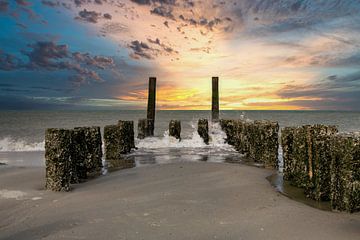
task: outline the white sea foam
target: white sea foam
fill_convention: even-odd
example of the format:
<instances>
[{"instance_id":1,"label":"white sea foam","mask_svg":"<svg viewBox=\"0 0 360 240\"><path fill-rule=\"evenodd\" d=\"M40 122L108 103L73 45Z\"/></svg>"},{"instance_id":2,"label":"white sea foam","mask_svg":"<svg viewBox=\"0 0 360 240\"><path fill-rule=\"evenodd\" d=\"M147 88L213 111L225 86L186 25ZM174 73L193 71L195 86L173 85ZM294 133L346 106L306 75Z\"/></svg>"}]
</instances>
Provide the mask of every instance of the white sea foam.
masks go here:
<instances>
[{"instance_id":1,"label":"white sea foam","mask_svg":"<svg viewBox=\"0 0 360 240\"><path fill-rule=\"evenodd\" d=\"M23 152L40 151L44 151L44 142L41 142L29 143L26 141L21 139L17 140L7 137L6 138L0 139L0 152Z\"/></svg>"},{"instance_id":2,"label":"white sea foam","mask_svg":"<svg viewBox=\"0 0 360 240\"><path fill-rule=\"evenodd\" d=\"M14 199L19 200L23 199L26 195L26 193L21 191L14 190L10 190L5 189L1 190L0 191L0 198L9 199Z\"/></svg>"},{"instance_id":3,"label":"white sea foam","mask_svg":"<svg viewBox=\"0 0 360 240\"><path fill-rule=\"evenodd\" d=\"M169 136L168 130L164 133L163 137L154 137L146 138L142 140L137 140L137 144L136 144L139 149L152 149L175 148L206 148L210 147L212 148L216 147L216 148L225 150L234 151L233 147L225 143L226 135L221 129L220 125L218 123L210 124L209 129L209 134L210 138L209 145L206 145L203 140L199 135L197 131L196 127L194 123L192 123L192 135L188 138L183 139L180 141L174 138Z\"/></svg>"}]
</instances>

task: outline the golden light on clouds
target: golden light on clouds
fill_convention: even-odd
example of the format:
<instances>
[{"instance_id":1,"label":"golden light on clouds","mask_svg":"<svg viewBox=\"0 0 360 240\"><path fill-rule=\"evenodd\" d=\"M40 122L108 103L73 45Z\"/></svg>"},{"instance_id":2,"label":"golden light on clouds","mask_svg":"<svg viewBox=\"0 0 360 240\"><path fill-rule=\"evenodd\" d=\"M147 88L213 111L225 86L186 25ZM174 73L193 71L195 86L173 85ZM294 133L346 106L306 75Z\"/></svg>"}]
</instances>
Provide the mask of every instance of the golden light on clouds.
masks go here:
<instances>
[{"instance_id":1,"label":"golden light on clouds","mask_svg":"<svg viewBox=\"0 0 360 240\"><path fill-rule=\"evenodd\" d=\"M157 105L162 109L209 109L211 96L211 76L220 76L220 105L222 109L311 109L310 105L301 105L300 102L320 102L326 98L319 96L299 96L293 97L283 96L282 91L290 86L298 86L311 85L326 78L325 68L329 61L329 57L341 51L350 51L351 47L344 50L344 44L349 47L346 39L352 36L339 28L336 33L344 33L343 38L336 35L333 30L320 29L310 26L302 29L301 22L287 23L286 15L273 17L269 11L260 16L250 11L247 16L235 10L237 4L228 4L212 0L185 7L181 4L146 4L130 1L121 9L114 9L105 4L98 6L90 5L88 9L110 13L112 17L111 23L114 28L119 27L118 31L112 31L109 24L95 25L110 39L129 51L129 57L152 70L147 74L158 77ZM136 79L137 83L143 81L143 89L125 93L120 89L121 95L117 98L142 103L146 102L147 77L143 74L143 79ZM252 6L245 3L237 2L240 7ZM159 7L158 14L154 14L155 7ZM331 23L331 28L339 23ZM294 92L300 90L295 87Z\"/></svg>"}]
</instances>

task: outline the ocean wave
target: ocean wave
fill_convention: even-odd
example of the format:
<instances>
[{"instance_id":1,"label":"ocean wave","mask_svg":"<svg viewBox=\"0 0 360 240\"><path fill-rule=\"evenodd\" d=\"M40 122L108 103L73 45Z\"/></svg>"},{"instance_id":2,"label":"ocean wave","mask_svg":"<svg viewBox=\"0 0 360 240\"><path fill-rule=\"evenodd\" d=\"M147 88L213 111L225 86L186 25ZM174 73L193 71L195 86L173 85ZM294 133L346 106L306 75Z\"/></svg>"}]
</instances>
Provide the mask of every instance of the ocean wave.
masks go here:
<instances>
[{"instance_id":1,"label":"ocean wave","mask_svg":"<svg viewBox=\"0 0 360 240\"><path fill-rule=\"evenodd\" d=\"M5 137L7 138L0 139L0 152L27 152L44 151L44 146L45 144L43 140L43 142L39 142L29 143L27 141L20 139L16 140L9 137Z\"/></svg>"}]
</instances>

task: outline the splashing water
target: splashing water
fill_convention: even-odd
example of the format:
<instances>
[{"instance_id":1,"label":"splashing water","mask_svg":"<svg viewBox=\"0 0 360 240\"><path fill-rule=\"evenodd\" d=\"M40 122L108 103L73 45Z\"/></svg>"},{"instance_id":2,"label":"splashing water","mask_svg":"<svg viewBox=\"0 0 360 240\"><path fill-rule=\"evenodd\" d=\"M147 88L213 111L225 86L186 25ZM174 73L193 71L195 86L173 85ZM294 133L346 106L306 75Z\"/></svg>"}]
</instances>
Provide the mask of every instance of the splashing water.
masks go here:
<instances>
[{"instance_id":1,"label":"splashing water","mask_svg":"<svg viewBox=\"0 0 360 240\"><path fill-rule=\"evenodd\" d=\"M6 138L0 139L0 152L27 152L44 151L44 147L45 143L44 141L42 142L28 143L27 141L20 139L17 140L7 137Z\"/></svg>"},{"instance_id":2,"label":"splashing water","mask_svg":"<svg viewBox=\"0 0 360 240\"><path fill-rule=\"evenodd\" d=\"M169 132L170 131L166 130L162 138L155 137L145 138L147 139L137 140L136 146L140 149L152 149L175 148L219 148L223 150L227 150L232 152L235 151L233 147L225 143L226 135L221 129L220 124L216 123L210 124L209 129L209 134L210 138L209 145L206 145L203 140L198 133L195 125L192 121L191 125L193 130L192 135L188 138L182 139L181 141L173 137L169 136Z\"/></svg>"},{"instance_id":3,"label":"splashing water","mask_svg":"<svg viewBox=\"0 0 360 240\"><path fill-rule=\"evenodd\" d=\"M136 146L139 148L129 156L135 160L137 166L159 163L161 164L168 163L186 161L199 161L222 162L239 162L241 155L231 146L225 142L226 134L222 131L219 123L213 123L209 125L209 134L210 138L209 145L206 145L198 133L196 123L191 122L192 131L190 136L181 140L181 141L170 136L168 131L165 131L163 137L153 137L140 140L137 140Z\"/></svg>"}]
</instances>

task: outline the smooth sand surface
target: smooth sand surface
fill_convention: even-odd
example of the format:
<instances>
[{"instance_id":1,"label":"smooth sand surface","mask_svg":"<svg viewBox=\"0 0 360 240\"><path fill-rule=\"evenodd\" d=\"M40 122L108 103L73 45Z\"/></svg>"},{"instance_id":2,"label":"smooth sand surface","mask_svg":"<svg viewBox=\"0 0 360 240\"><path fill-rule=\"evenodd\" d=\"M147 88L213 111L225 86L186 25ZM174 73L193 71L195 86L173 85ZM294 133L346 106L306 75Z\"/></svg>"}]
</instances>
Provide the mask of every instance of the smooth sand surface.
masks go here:
<instances>
[{"instance_id":1,"label":"smooth sand surface","mask_svg":"<svg viewBox=\"0 0 360 240\"><path fill-rule=\"evenodd\" d=\"M0 239L155 239L200 239L313 239L360 239L360 214L333 213L316 209L290 199L276 192L265 178L274 172L244 165L199 162L197 163L181 163L143 167L118 171L75 186L71 193L54 193L43 190L44 180L44 168L24 168L0 167Z\"/></svg>"}]
</instances>

